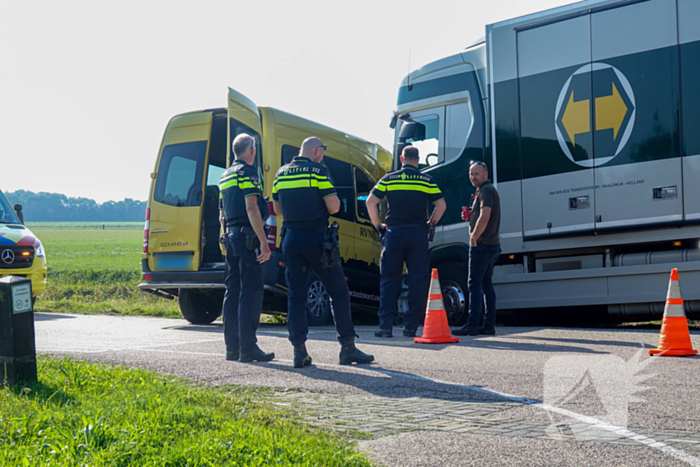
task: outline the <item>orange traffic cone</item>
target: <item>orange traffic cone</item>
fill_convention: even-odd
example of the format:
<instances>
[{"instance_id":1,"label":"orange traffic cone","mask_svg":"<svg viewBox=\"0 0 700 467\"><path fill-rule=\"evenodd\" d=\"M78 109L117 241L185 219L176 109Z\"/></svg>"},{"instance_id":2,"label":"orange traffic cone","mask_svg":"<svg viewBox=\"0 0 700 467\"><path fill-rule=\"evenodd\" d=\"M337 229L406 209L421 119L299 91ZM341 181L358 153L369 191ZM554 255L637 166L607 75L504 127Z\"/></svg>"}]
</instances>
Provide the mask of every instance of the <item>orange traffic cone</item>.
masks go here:
<instances>
[{"instance_id":1,"label":"orange traffic cone","mask_svg":"<svg viewBox=\"0 0 700 467\"><path fill-rule=\"evenodd\" d=\"M427 343L431 344L460 342L458 337L452 337L447 318L440 286L437 269L433 269L432 272L430 292L422 337L413 338L415 343Z\"/></svg>"},{"instance_id":2,"label":"orange traffic cone","mask_svg":"<svg viewBox=\"0 0 700 467\"><path fill-rule=\"evenodd\" d=\"M693 349L690 338L688 325L684 310L683 300L681 296L678 271L674 267L671 274L664 313L660 335L658 348L649 350L649 355L674 356L684 356L695 355L698 351Z\"/></svg>"}]
</instances>

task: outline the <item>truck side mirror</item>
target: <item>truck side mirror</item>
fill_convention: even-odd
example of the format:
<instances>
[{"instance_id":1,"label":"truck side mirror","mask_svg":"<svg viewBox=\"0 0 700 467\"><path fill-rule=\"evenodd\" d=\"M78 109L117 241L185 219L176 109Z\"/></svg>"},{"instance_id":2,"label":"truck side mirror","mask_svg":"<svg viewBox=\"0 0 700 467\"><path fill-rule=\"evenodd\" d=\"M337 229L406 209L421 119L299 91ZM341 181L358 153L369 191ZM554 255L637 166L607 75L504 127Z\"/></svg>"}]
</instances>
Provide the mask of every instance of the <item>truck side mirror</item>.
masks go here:
<instances>
[{"instance_id":1,"label":"truck side mirror","mask_svg":"<svg viewBox=\"0 0 700 467\"><path fill-rule=\"evenodd\" d=\"M14 207L14 209L21 223L24 224L24 219L22 211L22 205L20 204L15 204Z\"/></svg>"},{"instance_id":2,"label":"truck side mirror","mask_svg":"<svg viewBox=\"0 0 700 467\"><path fill-rule=\"evenodd\" d=\"M417 126L416 122L404 122L402 126L400 131L399 138L405 141L405 140L413 137Z\"/></svg>"}]
</instances>

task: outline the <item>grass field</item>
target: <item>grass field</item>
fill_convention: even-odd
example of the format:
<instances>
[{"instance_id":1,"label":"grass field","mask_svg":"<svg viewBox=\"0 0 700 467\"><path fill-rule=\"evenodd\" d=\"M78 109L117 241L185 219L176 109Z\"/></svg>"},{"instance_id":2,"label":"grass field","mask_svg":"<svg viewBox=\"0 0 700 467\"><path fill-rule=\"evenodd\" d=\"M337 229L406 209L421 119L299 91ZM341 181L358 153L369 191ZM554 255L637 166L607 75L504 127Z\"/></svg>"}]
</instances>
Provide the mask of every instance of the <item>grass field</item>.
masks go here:
<instances>
[{"instance_id":1,"label":"grass field","mask_svg":"<svg viewBox=\"0 0 700 467\"><path fill-rule=\"evenodd\" d=\"M49 271L47 292L39 297L36 304L36 311L46 311L78 313L134 314L170 317L181 317L176 301L163 299L139 291L137 285L141 279L141 253L143 237L143 223L121 223L105 224L104 231L101 223L37 223L27 225L40 239L45 247Z\"/></svg>"},{"instance_id":2,"label":"grass field","mask_svg":"<svg viewBox=\"0 0 700 467\"><path fill-rule=\"evenodd\" d=\"M12 389L0 388L0 466L47 466L62 467L85 466L209 466L232 465L261 466L276 465L315 466L370 466L369 462L354 450L354 446L346 439L306 427L293 412L279 410L265 400L269 390L237 387L205 388L172 376L159 375L146 371L42 357L38 359L39 381Z\"/></svg>"},{"instance_id":3,"label":"grass field","mask_svg":"<svg viewBox=\"0 0 700 467\"><path fill-rule=\"evenodd\" d=\"M39 228L62 229L79 229L98 230L129 229L129 230L138 229L142 230L145 222L106 222L102 223L98 222L34 222L26 224L30 229Z\"/></svg>"}]
</instances>

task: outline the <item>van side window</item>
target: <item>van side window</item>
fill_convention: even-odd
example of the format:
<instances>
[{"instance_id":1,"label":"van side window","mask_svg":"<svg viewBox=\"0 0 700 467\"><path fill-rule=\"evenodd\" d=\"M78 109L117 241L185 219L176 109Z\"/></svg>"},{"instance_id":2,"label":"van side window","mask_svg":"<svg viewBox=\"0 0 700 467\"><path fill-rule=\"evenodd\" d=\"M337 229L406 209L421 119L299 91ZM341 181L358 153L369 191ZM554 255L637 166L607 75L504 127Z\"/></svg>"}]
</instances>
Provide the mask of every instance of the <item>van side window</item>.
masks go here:
<instances>
[{"instance_id":1,"label":"van side window","mask_svg":"<svg viewBox=\"0 0 700 467\"><path fill-rule=\"evenodd\" d=\"M221 177L226 170L226 168L210 164L208 167L207 181L206 186L214 185L219 186Z\"/></svg>"},{"instance_id":2,"label":"van side window","mask_svg":"<svg viewBox=\"0 0 700 467\"><path fill-rule=\"evenodd\" d=\"M366 205L366 201L374 185L371 181L360 169L356 167L355 170L356 195L357 203L357 218L370 221L370 217Z\"/></svg>"},{"instance_id":3,"label":"van side window","mask_svg":"<svg viewBox=\"0 0 700 467\"><path fill-rule=\"evenodd\" d=\"M341 203L340 211L332 216L344 220L354 222L355 210L355 191L352 172L352 166L348 163L337 160L326 156L321 163L329 169L332 181L335 187Z\"/></svg>"},{"instance_id":4,"label":"van side window","mask_svg":"<svg viewBox=\"0 0 700 467\"><path fill-rule=\"evenodd\" d=\"M197 141L166 146L162 152L154 194L154 200L167 205L176 206L199 206L202 201L202 183L204 164L207 146L207 141Z\"/></svg>"},{"instance_id":5,"label":"van side window","mask_svg":"<svg viewBox=\"0 0 700 467\"><path fill-rule=\"evenodd\" d=\"M290 163L294 157L295 157L299 154L300 148L289 145L283 145L281 149L281 165L284 165Z\"/></svg>"}]
</instances>

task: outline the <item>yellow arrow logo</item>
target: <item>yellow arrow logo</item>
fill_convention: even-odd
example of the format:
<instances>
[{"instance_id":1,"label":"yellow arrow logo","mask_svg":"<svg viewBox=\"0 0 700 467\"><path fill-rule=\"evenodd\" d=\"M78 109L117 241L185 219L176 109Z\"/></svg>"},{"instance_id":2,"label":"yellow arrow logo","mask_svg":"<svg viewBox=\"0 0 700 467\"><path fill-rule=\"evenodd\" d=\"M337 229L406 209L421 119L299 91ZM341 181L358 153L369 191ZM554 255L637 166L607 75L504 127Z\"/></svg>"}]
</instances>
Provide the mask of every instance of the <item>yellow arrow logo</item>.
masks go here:
<instances>
[{"instance_id":1,"label":"yellow arrow logo","mask_svg":"<svg viewBox=\"0 0 700 467\"><path fill-rule=\"evenodd\" d=\"M576 102L575 103L574 92L572 89L570 96L565 112L562 118L562 123L573 145L575 146L575 135L582 134L590 132L590 102L588 99Z\"/></svg>"},{"instance_id":2,"label":"yellow arrow logo","mask_svg":"<svg viewBox=\"0 0 700 467\"><path fill-rule=\"evenodd\" d=\"M617 136L627 113L628 108L620 94L614 83L612 83L612 95L598 98L595 99L596 111L595 110L596 122L596 131L609 129L613 129L614 133L614 140L617 140Z\"/></svg>"}]
</instances>

